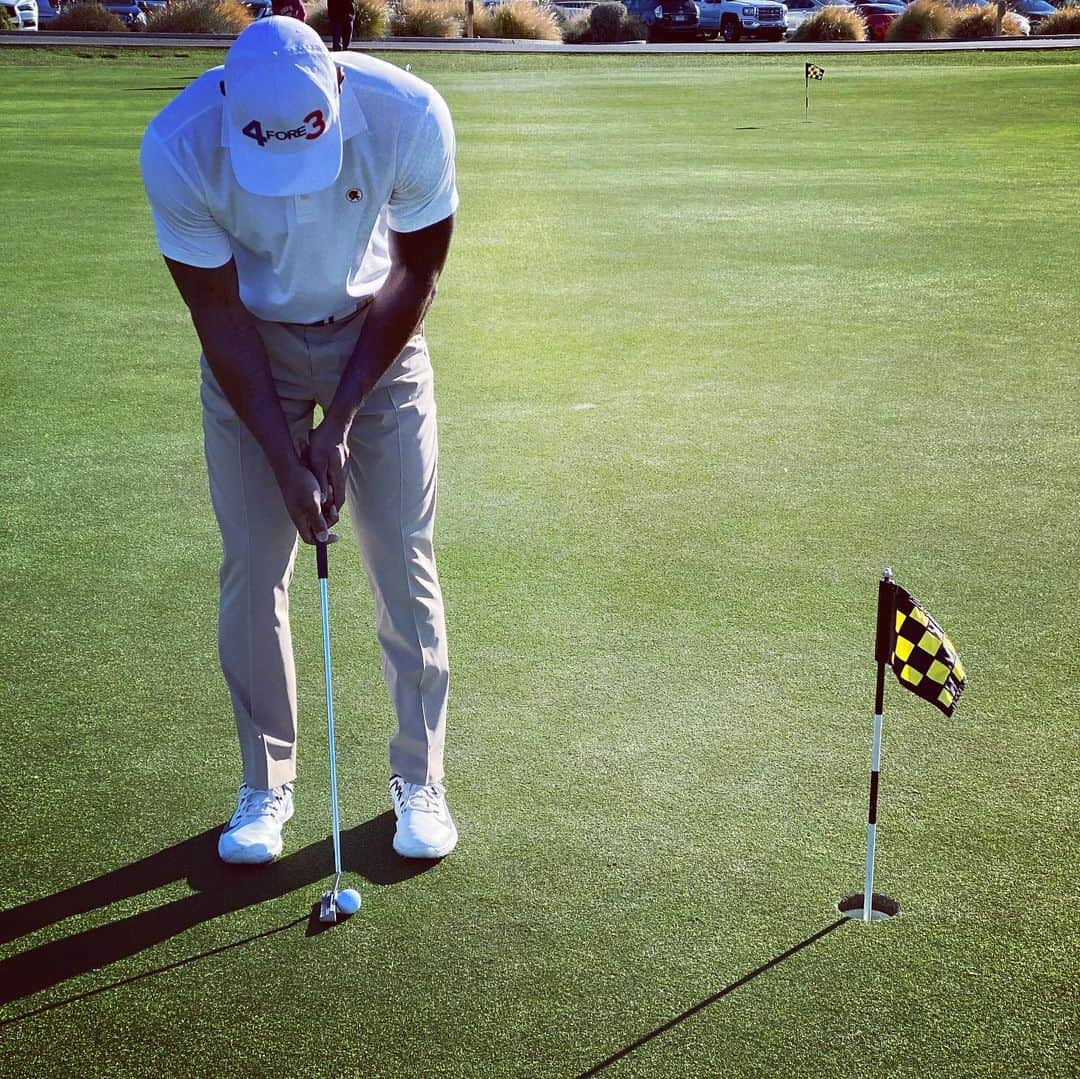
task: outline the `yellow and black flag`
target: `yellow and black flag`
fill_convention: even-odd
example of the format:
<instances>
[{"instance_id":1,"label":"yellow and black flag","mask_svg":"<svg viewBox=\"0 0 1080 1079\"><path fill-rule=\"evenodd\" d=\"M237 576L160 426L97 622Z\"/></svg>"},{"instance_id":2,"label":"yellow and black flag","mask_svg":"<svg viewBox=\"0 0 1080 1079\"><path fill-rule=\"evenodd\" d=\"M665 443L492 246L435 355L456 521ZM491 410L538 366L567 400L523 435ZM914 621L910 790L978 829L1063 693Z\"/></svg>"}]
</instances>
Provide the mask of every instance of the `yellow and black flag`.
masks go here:
<instances>
[{"instance_id":1,"label":"yellow and black flag","mask_svg":"<svg viewBox=\"0 0 1080 1079\"><path fill-rule=\"evenodd\" d=\"M810 62L805 62L805 75L806 79L823 80L824 69Z\"/></svg>"},{"instance_id":2,"label":"yellow and black flag","mask_svg":"<svg viewBox=\"0 0 1080 1079\"><path fill-rule=\"evenodd\" d=\"M952 716L966 684L966 674L955 647L936 620L904 589L894 582L895 608L895 633L889 661L901 685L932 703L948 717Z\"/></svg>"}]
</instances>

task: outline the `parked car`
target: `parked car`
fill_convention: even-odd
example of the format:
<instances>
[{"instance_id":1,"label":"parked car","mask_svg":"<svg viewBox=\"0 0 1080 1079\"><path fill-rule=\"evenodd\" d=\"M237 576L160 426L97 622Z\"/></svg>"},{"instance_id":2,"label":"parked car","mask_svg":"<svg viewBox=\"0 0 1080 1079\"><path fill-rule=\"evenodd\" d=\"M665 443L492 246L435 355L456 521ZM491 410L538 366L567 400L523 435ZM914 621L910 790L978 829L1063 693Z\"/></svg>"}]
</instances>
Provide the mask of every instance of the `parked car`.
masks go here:
<instances>
[{"instance_id":1,"label":"parked car","mask_svg":"<svg viewBox=\"0 0 1080 1079\"><path fill-rule=\"evenodd\" d=\"M735 42L744 37L778 41L782 39L787 27L785 6L778 0L765 0L759 3L745 3L732 0L698 0L700 26L704 36L715 38L719 35L726 41Z\"/></svg>"},{"instance_id":2,"label":"parked car","mask_svg":"<svg viewBox=\"0 0 1080 1079\"><path fill-rule=\"evenodd\" d=\"M38 16L38 27L42 30L49 29L51 24L59 16L61 9L61 0L37 0Z\"/></svg>"},{"instance_id":3,"label":"parked car","mask_svg":"<svg viewBox=\"0 0 1080 1079\"><path fill-rule=\"evenodd\" d=\"M273 14L271 0L247 0L244 5L255 20L256 19L268 17Z\"/></svg>"},{"instance_id":4,"label":"parked car","mask_svg":"<svg viewBox=\"0 0 1080 1079\"><path fill-rule=\"evenodd\" d=\"M697 37L699 30L698 8L692 0L623 0L629 13L638 17L647 28L650 41L665 40L685 40Z\"/></svg>"},{"instance_id":5,"label":"parked car","mask_svg":"<svg viewBox=\"0 0 1080 1079\"><path fill-rule=\"evenodd\" d=\"M592 8L596 6L597 0L553 0L551 6L557 14L567 19L580 15L589 15Z\"/></svg>"},{"instance_id":6,"label":"parked car","mask_svg":"<svg viewBox=\"0 0 1080 1079\"><path fill-rule=\"evenodd\" d=\"M893 21L904 9L902 4L882 3L872 3L865 0L853 0L855 6L862 14L867 27L867 36L869 41L884 41L886 32Z\"/></svg>"},{"instance_id":7,"label":"parked car","mask_svg":"<svg viewBox=\"0 0 1080 1079\"><path fill-rule=\"evenodd\" d=\"M108 10L119 17L131 31L141 31L146 29L148 20L145 8L145 0L98 0Z\"/></svg>"},{"instance_id":8,"label":"parked car","mask_svg":"<svg viewBox=\"0 0 1080 1079\"><path fill-rule=\"evenodd\" d=\"M1037 32L1038 25L1047 17L1055 12L1056 8L1045 0L1009 0L1009 6L1016 13L1027 19L1032 30Z\"/></svg>"},{"instance_id":9,"label":"parked car","mask_svg":"<svg viewBox=\"0 0 1080 1079\"><path fill-rule=\"evenodd\" d=\"M996 8L996 0L947 0L950 7L957 8L973 5L982 7L989 5ZM1020 33L1024 36L1030 35L1031 29L1031 24L1026 16L1014 10L1013 14L1019 23Z\"/></svg>"},{"instance_id":10,"label":"parked car","mask_svg":"<svg viewBox=\"0 0 1080 1079\"><path fill-rule=\"evenodd\" d=\"M39 27L38 14L38 8L36 0L0 0L5 10L11 25L14 29L21 31L37 31Z\"/></svg>"},{"instance_id":11,"label":"parked car","mask_svg":"<svg viewBox=\"0 0 1080 1079\"><path fill-rule=\"evenodd\" d=\"M830 2L830 0L784 0L787 12L786 17L786 30L789 37L800 24L817 10Z\"/></svg>"}]
</instances>

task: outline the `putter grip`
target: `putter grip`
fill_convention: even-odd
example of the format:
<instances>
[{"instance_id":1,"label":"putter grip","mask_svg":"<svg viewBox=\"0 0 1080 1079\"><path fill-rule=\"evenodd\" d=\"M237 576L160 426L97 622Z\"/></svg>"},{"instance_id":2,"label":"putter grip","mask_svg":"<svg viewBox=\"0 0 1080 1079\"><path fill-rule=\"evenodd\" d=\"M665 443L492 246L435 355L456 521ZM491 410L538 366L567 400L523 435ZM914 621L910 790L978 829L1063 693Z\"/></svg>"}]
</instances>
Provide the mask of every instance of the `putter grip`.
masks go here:
<instances>
[{"instance_id":1,"label":"putter grip","mask_svg":"<svg viewBox=\"0 0 1080 1079\"><path fill-rule=\"evenodd\" d=\"M328 561L327 552L328 544L317 540L315 545L316 549L317 573L319 579L328 579Z\"/></svg>"}]
</instances>

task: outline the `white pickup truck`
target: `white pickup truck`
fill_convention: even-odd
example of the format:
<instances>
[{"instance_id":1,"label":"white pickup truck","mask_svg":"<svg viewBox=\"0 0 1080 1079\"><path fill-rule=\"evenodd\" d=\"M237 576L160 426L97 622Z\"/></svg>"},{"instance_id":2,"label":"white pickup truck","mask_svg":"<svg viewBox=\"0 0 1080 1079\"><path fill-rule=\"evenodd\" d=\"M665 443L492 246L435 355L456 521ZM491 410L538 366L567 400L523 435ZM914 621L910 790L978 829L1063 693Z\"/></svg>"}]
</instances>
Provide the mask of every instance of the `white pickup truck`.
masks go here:
<instances>
[{"instance_id":1,"label":"white pickup truck","mask_svg":"<svg viewBox=\"0 0 1080 1079\"><path fill-rule=\"evenodd\" d=\"M703 36L713 37L722 36L726 42L738 42L742 37L781 41L786 33L786 10L783 4L775 1L740 3L729 0L695 0L699 11L699 29Z\"/></svg>"}]
</instances>

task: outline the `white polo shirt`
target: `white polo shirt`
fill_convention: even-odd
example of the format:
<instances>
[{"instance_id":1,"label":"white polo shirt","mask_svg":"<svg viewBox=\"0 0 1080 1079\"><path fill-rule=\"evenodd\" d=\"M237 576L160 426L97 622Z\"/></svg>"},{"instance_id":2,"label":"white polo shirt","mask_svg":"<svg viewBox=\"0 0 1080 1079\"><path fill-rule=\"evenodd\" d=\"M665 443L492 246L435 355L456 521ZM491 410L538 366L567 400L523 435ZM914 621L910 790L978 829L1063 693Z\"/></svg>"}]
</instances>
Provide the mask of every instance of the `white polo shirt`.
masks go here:
<instances>
[{"instance_id":1,"label":"white polo shirt","mask_svg":"<svg viewBox=\"0 0 1080 1079\"><path fill-rule=\"evenodd\" d=\"M412 232L444 220L458 208L454 162L455 141L449 110L433 87L394 66L360 53L333 56L346 75L341 90L341 119L344 142L343 168L335 184L311 195L268 197L247 193L235 180L224 136L223 66L209 70L182 92L151 121L142 140L141 166L161 252L173 261L213 269L236 259L241 299L254 316L271 321L310 323L349 312L381 287L389 272L388 231Z\"/></svg>"}]
</instances>

